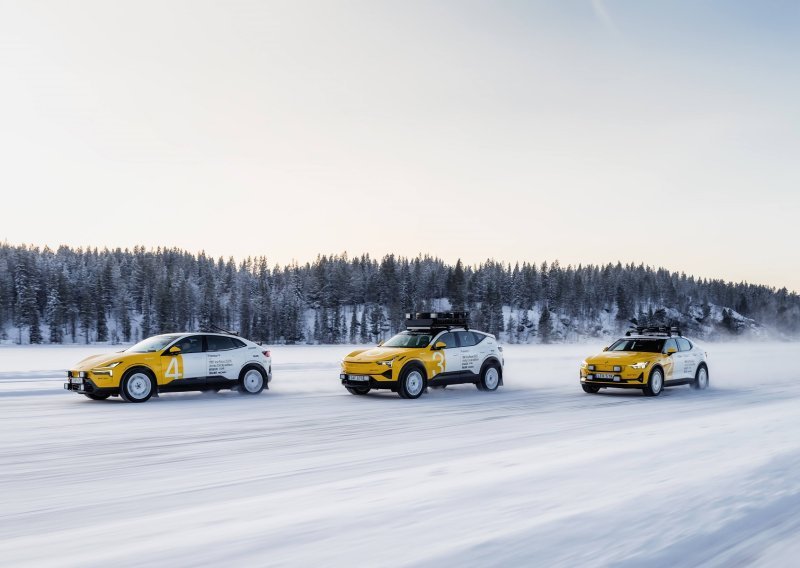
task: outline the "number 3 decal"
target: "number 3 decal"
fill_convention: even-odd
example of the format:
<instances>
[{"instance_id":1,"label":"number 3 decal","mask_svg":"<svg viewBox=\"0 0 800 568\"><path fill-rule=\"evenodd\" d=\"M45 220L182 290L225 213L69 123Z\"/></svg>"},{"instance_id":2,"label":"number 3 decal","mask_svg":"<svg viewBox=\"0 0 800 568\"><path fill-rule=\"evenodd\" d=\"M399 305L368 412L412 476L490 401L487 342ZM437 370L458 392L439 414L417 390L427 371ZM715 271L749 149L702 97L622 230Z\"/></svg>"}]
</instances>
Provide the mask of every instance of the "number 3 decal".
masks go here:
<instances>
[{"instance_id":1,"label":"number 3 decal","mask_svg":"<svg viewBox=\"0 0 800 568\"><path fill-rule=\"evenodd\" d=\"M439 374L445 372L445 354L441 351L437 351L433 353L433 357L434 363L438 366L438 370L434 370L433 375Z\"/></svg>"}]
</instances>

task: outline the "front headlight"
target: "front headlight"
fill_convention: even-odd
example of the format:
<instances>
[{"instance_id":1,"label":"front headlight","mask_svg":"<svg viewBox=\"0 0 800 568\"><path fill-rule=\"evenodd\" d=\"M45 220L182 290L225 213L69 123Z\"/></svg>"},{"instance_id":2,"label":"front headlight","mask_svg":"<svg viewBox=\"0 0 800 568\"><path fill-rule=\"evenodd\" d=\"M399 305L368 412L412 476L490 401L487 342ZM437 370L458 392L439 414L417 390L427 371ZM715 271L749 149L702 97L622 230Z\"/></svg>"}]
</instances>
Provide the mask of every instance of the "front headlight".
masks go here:
<instances>
[{"instance_id":1,"label":"front headlight","mask_svg":"<svg viewBox=\"0 0 800 568\"><path fill-rule=\"evenodd\" d=\"M378 361L377 364L389 367L392 367L393 361L394 360L385 360L383 361Z\"/></svg>"},{"instance_id":2,"label":"front headlight","mask_svg":"<svg viewBox=\"0 0 800 568\"><path fill-rule=\"evenodd\" d=\"M649 362L639 362L630 366L631 368L636 369L644 369L648 366Z\"/></svg>"},{"instance_id":3,"label":"front headlight","mask_svg":"<svg viewBox=\"0 0 800 568\"><path fill-rule=\"evenodd\" d=\"M587 369L588 367L588 365L586 361L583 361L581 364L581 368L583 369Z\"/></svg>"},{"instance_id":4,"label":"front headlight","mask_svg":"<svg viewBox=\"0 0 800 568\"><path fill-rule=\"evenodd\" d=\"M113 363L96 368L92 369L91 373L95 375L113 376L113 371L111 370L121 364L121 362L113 362Z\"/></svg>"}]
</instances>

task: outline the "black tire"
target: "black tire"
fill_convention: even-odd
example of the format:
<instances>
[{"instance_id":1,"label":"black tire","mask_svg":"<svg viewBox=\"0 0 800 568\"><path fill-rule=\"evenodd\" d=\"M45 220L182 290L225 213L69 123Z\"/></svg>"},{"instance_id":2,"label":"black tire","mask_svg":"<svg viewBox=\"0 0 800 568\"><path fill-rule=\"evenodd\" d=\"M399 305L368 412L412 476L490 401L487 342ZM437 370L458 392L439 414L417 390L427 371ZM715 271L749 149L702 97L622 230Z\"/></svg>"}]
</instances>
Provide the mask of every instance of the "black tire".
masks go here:
<instances>
[{"instance_id":1,"label":"black tire","mask_svg":"<svg viewBox=\"0 0 800 568\"><path fill-rule=\"evenodd\" d=\"M367 394L371 391L370 387L345 387L348 392L354 395L357 395L362 396Z\"/></svg>"},{"instance_id":2,"label":"black tire","mask_svg":"<svg viewBox=\"0 0 800 568\"><path fill-rule=\"evenodd\" d=\"M120 396L125 402L138 403L146 402L152 397L156 389L156 382L152 372L145 368L131 368L124 374L120 384Z\"/></svg>"},{"instance_id":3,"label":"black tire","mask_svg":"<svg viewBox=\"0 0 800 568\"><path fill-rule=\"evenodd\" d=\"M239 378L239 391L244 394L256 395L263 391L266 384L266 374L261 368L251 365L241 370Z\"/></svg>"},{"instance_id":4,"label":"black tire","mask_svg":"<svg viewBox=\"0 0 800 568\"><path fill-rule=\"evenodd\" d=\"M664 377L663 370L659 367L655 367L650 373L647 384L644 386L643 391L646 396L654 397L660 395L664 387Z\"/></svg>"},{"instance_id":5,"label":"black tire","mask_svg":"<svg viewBox=\"0 0 800 568\"><path fill-rule=\"evenodd\" d=\"M593 385L581 384L582 388L585 393L593 394L597 394L599 392L600 388L601 387Z\"/></svg>"},{"instance_id":6,"label":"black tire","mask_svg":"<svg viewBox=\"0 0 800 568\"><path fill-rule=\"evenodd\" d=\"M708 370L707 366L705 364L701 364L696 371L696 375L694 380L691 384L691 388L698 390L704 390L708 387L710 382Z\"/></svg>"},{"instance_id":7,"label":"black tire","mask_svg":"<svg viewBox=\"0 0 800 568\"><path fill-rule=\"evenodd\" d=\"M406 366L401 370L399 379L397 392L401 398L412 399L416 399L420 397L427 387L427 379L425 370L421 365L415 364L411 364Z\"/></svg>"},{"instance_id":8,"label":"black tire","mask_svg":"<svg viewBox=\"0 0 800 568\"><path fill-rule=\"evenodd\" d=\"M95 394L84 393L85 396L90 399L95 401L99 401L108 399L110 396L110 394L105 394L101 395Z\"/></svg>"},{"instance_id":9,"label":"black tire","mask_svg":"<svg viewBox=\"0 0 800 568\"><path fill-rule=\"evenodd\" d=\"M490 362L483 367L480 374L480 377L476 385L479 390L489 392L493 392L497 390L500 384L502 372L498 364L494 362Z\"/></svg>"}]
</instances>

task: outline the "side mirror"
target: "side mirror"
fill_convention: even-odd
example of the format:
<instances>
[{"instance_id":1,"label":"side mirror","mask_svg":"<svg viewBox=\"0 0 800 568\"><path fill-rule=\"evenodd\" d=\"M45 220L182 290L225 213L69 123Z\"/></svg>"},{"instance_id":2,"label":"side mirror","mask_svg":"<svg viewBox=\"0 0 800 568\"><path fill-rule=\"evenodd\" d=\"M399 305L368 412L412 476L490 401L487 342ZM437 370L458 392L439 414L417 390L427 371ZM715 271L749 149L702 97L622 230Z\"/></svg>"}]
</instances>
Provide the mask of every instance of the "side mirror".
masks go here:
<instances>
[{"instance_id":1,"label":"side mirror","mask_svg":"<svg viewBox=\"0 0 800 568\"><path fill-rule=\"evenodd\" d=\"M433 347L433 350L441 350L447 347L447 345L445 342L439 341L440 342L436 342Z\"/></svg>"},{"instance_id":2,"label":"side mirror","mask_svg":"<svg viewBox=\"0 0 800 568\"><path fill-rule=\"evenodd\" d=\"M384 342L382 341L381 341L376 345L379 347L381 347L382 346Z\"/></svg>"},{"instance_id":3,"label":"side mirror","mask_svg":"<svg viewBox=\"0 0 800 568\"><path fill-rule=\"evenodd\" d=\"M677 348L673 347L669 347L668 349L667 347L666 353L668 356L673 354L677 352L678 351Z\"/></svg>"},{"instance_id":4,"label":"side mirror","mask_svg":"<svg viewBox=\"0 0 800 568\"><path fill-rule=\"evenodd\" d=\"M168 353L168 354L173 356L177 355L181 353L181 349L177 346L173 346L169 348Z\"/></svg>"},{"instance_id":5,"label":"side mirror","mask_svg":"<svg viewBox=\"0 0 800 568\"><path fill-rule=\"evenodd\" d=\"M607 346L605 347L604 347L602 351L605 352L609 350L609 347Z\"/></svg>"}]
</instances>

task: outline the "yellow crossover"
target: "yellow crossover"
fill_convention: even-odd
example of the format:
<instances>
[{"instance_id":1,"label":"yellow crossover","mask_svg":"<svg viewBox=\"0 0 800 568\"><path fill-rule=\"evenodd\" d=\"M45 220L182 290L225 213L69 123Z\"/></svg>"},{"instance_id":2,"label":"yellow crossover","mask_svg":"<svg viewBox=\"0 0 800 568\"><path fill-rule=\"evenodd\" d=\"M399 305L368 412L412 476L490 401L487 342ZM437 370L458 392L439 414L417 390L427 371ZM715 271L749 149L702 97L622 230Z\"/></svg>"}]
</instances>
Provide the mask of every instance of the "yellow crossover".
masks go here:
<instances>
[{"instance_id":1,"label":"yellow crossover","mask_svg":"<svg viewBox=\"0 0 800 568\"><path fill-rule=\"evenodd\" d=\"M205 390L236 389L249 394L257 394L267 387L271 377L271 353L257 344L232 334L204 333L175 333L151 337L123 351L92 356L85 359L68 371L65 389L82 394L93 400L103 400L116 395L129 402L144 402L160 393Z\"/></svg>"},{"instance_id":2,"label":"yellow crossover","mask_svg":"<svg viewBox=\"0 0 800 568\"><path fill-rule=\"evenodd\" d=\"M364 395L375 389L386 389L394 391L404 398L417 398L429 387L443 387L456 384L475 384L479 390L493 391L503 384L503 353L494 335L468 329L466 312L449 313L423 313L407 314L406 325L407 329L375 347L353 351L342 362L340 380L351 394Z\"/></svg>"},{"instance_id":3,"label":"yellow crossover","mask_svg":"<svg viewBox=\"0 0 800 568\"><path fill-rule=\"evenodd\" d=\"M658 327L654 328L639 328L630 332L597 355L588 358L581 364L580 379L583 390L588 393L596 393L603 388L628 388L641 389L647 396L658 396L664 387L689 384L696 389L707 389L709 382L709 375L706 352L681 335L678 328Z\"/></svg>"}]
</instances>

